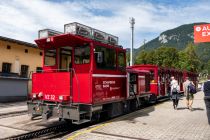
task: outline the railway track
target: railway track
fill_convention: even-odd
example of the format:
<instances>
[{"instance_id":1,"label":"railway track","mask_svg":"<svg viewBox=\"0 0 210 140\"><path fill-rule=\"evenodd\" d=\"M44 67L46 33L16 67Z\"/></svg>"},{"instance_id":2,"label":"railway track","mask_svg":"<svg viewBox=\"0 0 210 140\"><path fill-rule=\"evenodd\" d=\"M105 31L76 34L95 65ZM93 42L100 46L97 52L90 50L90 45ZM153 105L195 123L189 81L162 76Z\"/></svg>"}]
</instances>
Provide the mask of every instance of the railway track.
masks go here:
<instances>
[{"instance_id":1,"label":"railway track","mask_svg":"<svg viewBox=\"0 0 210 140\"><path fill-rule=\"evenodd\" d=\"M8 140L18 140L33 139L37 138L44 139L51 139L61 137L72 132L85 127L89 126L91 124L85 124L78 126L76 126L72 124L66 122L62 122L64 123L58 125L42 129L26 133L10 137L6 138L3 139Z\"/></svg>"}]
</instances>

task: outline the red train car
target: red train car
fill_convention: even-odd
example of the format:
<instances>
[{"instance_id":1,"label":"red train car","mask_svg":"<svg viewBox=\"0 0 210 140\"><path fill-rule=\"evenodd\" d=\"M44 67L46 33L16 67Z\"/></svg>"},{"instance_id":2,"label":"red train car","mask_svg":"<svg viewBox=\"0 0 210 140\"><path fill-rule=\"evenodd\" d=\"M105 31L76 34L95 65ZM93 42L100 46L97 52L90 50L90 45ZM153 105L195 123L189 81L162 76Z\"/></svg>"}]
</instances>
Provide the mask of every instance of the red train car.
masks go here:
<instances>
[{"instance_id":1,"label":"red train car","mask_svg":"<svg viewBox=\"0 0 210 140\"><path fill-rule=\"evenodd\" d=\"M169 96L170 92L170 84L171 78L173 75L178 82L178 85L179 83L181 94L183 91L183 82L185 81L186 77L189 77L196 85L197 77L198 76L196 73L184 71L179 70L171 68L166 68L160 67L156 65L150 65L146 64L148 65L138 65L132 66L132 69L148 70L151 74L150 80L150 91L152 95L152 97L151 95L152 100L156 100L159 98Z\"/></svg>"},{"instance_id":2,"label":"red train car","mask_svg":"<svg viewBox=\"0 0 210 140\"><path fill-rule=\"evenodd\" d=\"M78 23L65 24L65 33L61 33L48 29L39 31L39 39L35 40L39 48L43 50L44 53L43 58L43 70L32 74L32 86L31 101L28 101L28 109L30 114L32 114L32 118L41 115L43 119L47 119L51 117L57 117L61 119L65 119L72 120L73 123L78 124L84 123L100 117L100 114L105 112L110 117L116 116L136 108L141 104L139 100L145 100L149 99L149 81L150 73L149 71L135 70L126 70L126 50L118 45L118 38L114 36L92 28Z\"/></svg>"},{"instance_id":3,"label":"red train car","mask_svg":"<svg viewBox=\"0 0 210 140\"><path fill-rule=\"evenodd\" d=\"M168 68L164 68L153 65L139 65L128 67L126 69L126 50L118 45L118 38L114 36L92 28L78 23L71 23L64 26L64 33L59 32L47 29L39 31L39 39L35 40L39 48L43 50L43 70L32 73L32 92L30 95L31 100L27 102L28 106L28 110L32 117L41 116L46 120L51 117L58 117L56 118L71 120L72 123L79 124L99 119L101 114L105 114L109 117L113 117L136 109L145 102L158 99L158 98L167 96L169 91L170 76L175 76L181 87L185 77L189 77L196 81L196 74Z\"/></svg>"}]
</instances>

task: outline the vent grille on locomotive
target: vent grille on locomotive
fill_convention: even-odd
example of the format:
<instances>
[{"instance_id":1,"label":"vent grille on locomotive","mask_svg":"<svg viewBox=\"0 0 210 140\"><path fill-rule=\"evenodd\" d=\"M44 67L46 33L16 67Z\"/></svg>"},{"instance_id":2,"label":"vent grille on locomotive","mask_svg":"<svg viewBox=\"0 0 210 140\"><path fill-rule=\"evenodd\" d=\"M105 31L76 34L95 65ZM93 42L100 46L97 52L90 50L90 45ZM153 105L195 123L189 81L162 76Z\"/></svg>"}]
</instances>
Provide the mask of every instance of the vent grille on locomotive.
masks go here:
<instances>
[{"instance_id":1,"label":"vent grille on locomotive","mask_svg":"<svg viewBox=\"0 0 210 140\"><path fill-rule=\"evenodd\" d=\"M90 38L101 42L110 44L114 45L118 45L118 37L111 35L96 29L90 27L76 22L72 23L66 24L64 26L64 33L76 34L82 36Z\"/></svg>"},{"instance_id":2,"label":"vent grille on locomotive","mask_svg":"<svg viewBox=\"0 0 210 140\"><path fill-rule=\"evenodd\" d=\"M64 32L66 34L70 33L71 34L78 35L92 39L108 44L115 45L117 46L118 44L118 37L111 35L96 29L90 27L76 22L72 22L74 23L65 24L64 27ZM39 30L38 34L38 38L47 38L51 36L60 35L58 34L63 34L62 32L54 31L56 30L46 29L42 29L44 30Z\"/></svg>"},{"instance_id":3,"label":"vent grille on locomotive","mask_svg":"<svg viewBox=\"0 0 210 140\"><path fill-rule=\"evenodd\" d=\"M64 33L60 32L50 29L42 29L44 30L39 30L38 32L38 36L39 40L41 38L46 38L51 36L60 35L58 34L62 34Z\"/></svg>"}]
</instances>

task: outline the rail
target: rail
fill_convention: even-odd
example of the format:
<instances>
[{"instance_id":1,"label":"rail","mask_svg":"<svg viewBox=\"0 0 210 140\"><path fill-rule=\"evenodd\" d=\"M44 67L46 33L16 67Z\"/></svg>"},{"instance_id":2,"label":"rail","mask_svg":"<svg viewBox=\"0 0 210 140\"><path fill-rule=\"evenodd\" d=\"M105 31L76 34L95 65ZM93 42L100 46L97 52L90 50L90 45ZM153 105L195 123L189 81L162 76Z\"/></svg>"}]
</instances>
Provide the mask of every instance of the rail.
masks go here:
<instances>
[{"instance_id":1,"label":"rail","mask_svg":"<svg viewBox=\"0 0 210 140\"><path fill-rule=\"evenodd\" d=\"M66 123L63 124L59 125L46 128L30 132L14 136L5 138L5 140L18 140L29 139L38 138L44 135L46 136L47 134L49 138L50 133L52 136L52 134L56 134L56 133L69 131L69 129L70 125Z\"/></svg>"}]
</instances>

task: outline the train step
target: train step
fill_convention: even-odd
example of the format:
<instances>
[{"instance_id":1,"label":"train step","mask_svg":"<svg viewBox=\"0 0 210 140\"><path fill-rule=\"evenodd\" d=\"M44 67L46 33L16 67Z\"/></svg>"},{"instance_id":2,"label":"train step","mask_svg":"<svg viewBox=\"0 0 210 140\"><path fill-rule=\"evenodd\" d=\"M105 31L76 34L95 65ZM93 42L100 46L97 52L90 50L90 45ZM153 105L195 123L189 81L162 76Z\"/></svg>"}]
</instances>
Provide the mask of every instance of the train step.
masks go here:
<instances>
[{"instance_id":1,"label":"train step","mask_svg":"<svg viewBox=\"0 0 210 140\"><path fill-rule=\"evenodd\" d=\"M73 120L72 123L75 124L81 124L86 123L91 121L88 119L83 119L78 121L77 120Z\"/></svg>"},{"instance_id":2,"label":"train step","mask_svg":"<svg viewBox=\"0 0 210 140\"><path fill-rule=\"evenodd\" d=\"M91 112L84 111L80 111L80 115L86 114Z\"/></svg>"}]
</instances>

